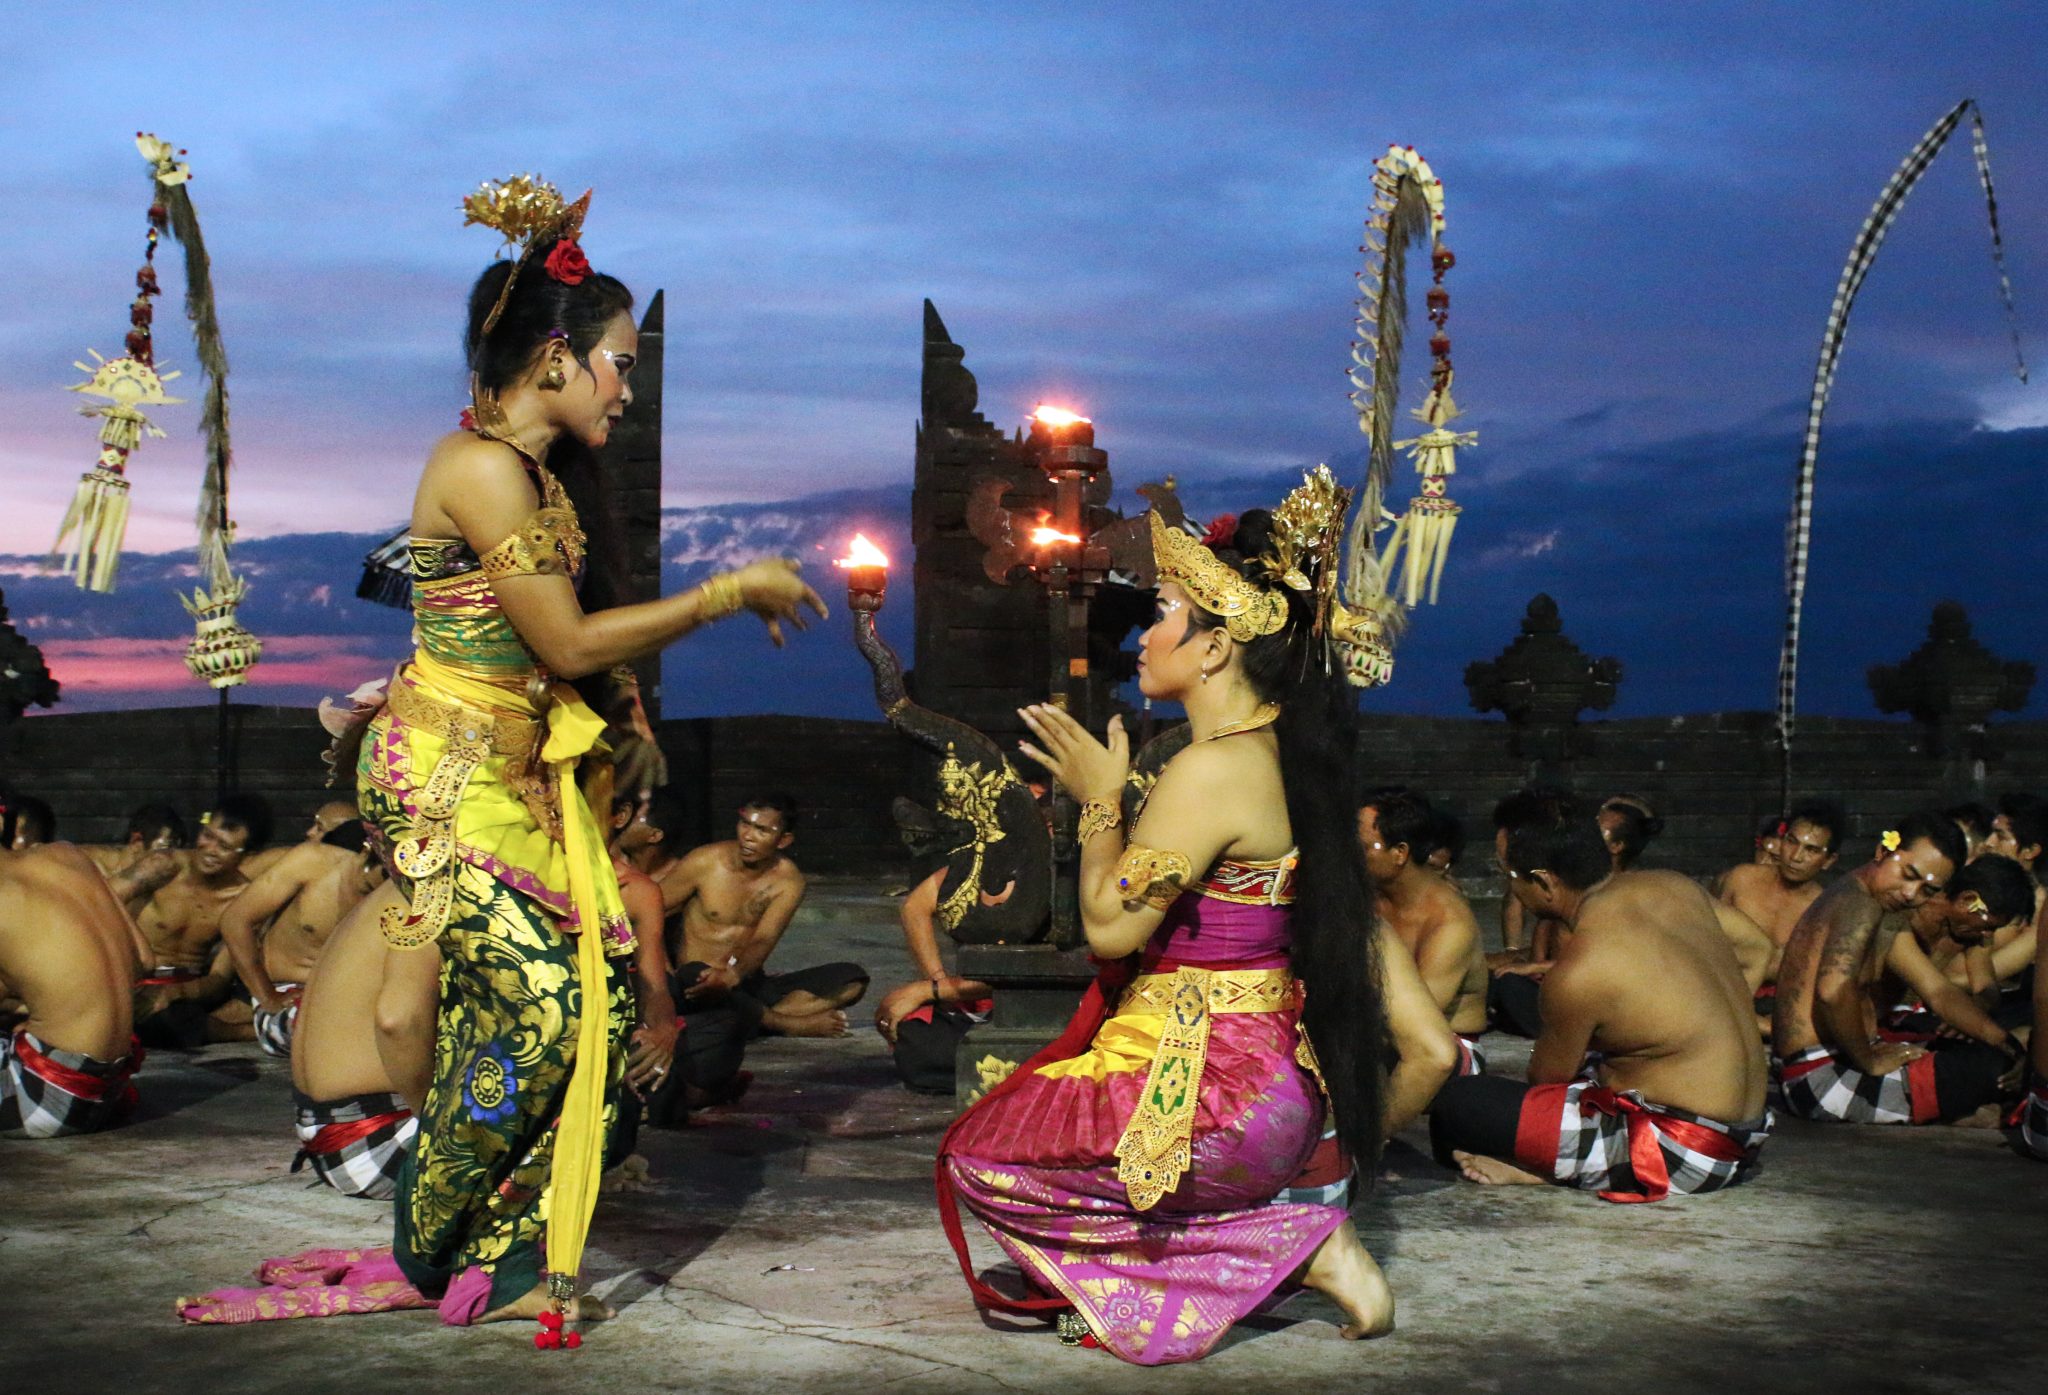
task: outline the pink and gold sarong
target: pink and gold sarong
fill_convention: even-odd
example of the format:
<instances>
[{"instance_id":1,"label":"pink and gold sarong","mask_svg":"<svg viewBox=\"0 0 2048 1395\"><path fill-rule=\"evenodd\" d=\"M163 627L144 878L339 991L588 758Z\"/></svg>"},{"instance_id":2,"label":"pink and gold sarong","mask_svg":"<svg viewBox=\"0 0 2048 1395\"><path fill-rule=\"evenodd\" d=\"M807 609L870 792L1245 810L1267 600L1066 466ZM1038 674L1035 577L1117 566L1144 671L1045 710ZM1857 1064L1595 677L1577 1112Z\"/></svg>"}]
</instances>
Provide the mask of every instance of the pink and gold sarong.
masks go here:
<instances>
[{"instance_id":1,"label":"pink and gold sarong","mask_svg":"<svg viewBox=\"0 0 2048 1395\"><path fill-rule=\"evenodd\" d=\"M1175 903L1147 948L1127 961L1104 965L1065 1033L955 1121L941 1146L938 1171L941 1212L972 1291L985 1308L1050 1315L1072 1307L1104 1346L1129 1362L1151 1365L1193 1360L1205 1354L1231 1325L1264 1303L1346 1218L1341 1208L1274 1200L1299 1174L1321 1135L1325 1105L1298 1034L1299 1000L1286 971L1292 879L1286 868L1221 864ZM1017 1299L978 1280L966 1253L955 1198L992 1234L1043 1297Z\"/></svg>"}]
</instances>

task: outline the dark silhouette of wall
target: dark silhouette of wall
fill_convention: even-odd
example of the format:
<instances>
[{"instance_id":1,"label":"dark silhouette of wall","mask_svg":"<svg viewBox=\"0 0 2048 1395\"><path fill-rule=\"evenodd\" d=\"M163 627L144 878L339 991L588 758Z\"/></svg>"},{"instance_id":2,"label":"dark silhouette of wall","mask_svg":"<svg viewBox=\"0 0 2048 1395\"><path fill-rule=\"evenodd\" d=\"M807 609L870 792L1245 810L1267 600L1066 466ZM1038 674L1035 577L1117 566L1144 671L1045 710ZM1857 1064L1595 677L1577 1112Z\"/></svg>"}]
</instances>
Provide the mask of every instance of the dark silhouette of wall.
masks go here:
<instances>
[{"instance_id":1,"label":"dark silhouette of wall","mask_svg":"<svg viewBox=\"0 0 2048 1395\"><path fill-rule=\"evenodd\" d=\"M1490 857L1490 810L1501 794L1542 774L1591 795L1632 792L1647 797L1668 822L1645 862L1705 874L1746 856L1754 826L1777 809L1777 763L1769 714L1744 712L1584 723L1577 756L1563 765L1543 766L1510 755L1506 723L1488 719L1368 716L1361 743L1367 782L1411 784L1461 816L1470 842L1461 874L1481 879ZM890 819L889 802L900 793L930 803L930 771L920 752L880 722L761 716L669 721L658 726L675 784L693 807L693 839L727 838L739 801L760 789L786 789L807 808L797 853L805 868L827 874L907 875L910 865ZM113 840L135 804L165 798L195 817L212 801L215 715L211 706L30 717L0 728L0 779L52 802L63 836L81 841ZM1929 754L1922 727L1900 720L1809 717L1801 720L1795 796L1826 795L1842 801L1850 816L1845 861L1864 857L1873 836L1910 810L2022 788L2048 792L2048 722L2000 723L1993 728L2001 756L1986 766ZM325 735L310 709L236 705L232 785L264 793L276 806L281 837L295 835L295 821L333 794L322 786Z\"/></svg>"}]
</instances>

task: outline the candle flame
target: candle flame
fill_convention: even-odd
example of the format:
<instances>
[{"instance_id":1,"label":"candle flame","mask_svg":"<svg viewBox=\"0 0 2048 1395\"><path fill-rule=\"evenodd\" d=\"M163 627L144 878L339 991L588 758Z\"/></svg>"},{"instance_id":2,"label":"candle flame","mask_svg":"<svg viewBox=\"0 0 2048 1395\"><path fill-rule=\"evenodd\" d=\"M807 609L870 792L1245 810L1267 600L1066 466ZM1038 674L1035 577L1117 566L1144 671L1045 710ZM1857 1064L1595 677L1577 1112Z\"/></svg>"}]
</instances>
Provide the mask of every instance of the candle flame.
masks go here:
<instances>
[{"instance_id":1,"label":"candle flame","mask_svg":"<svg viewBox=\"0 0 2048 1395\"><path fill-rule=\"evenodd\" d=\"M1079 536L1063 532L1054 528L1041 526L1032 530L1030 538L1033 543L1040 546L1047 546L1057 542L1079 544L1082 540Z\"/></svg>"},{"instance_id":2,"label":"candle flame","mask_svg":"<svg viewBox=\"0 0 2048 1395\"><path fill-rule=\"evenodd\" d=\"M889 564L889 558L863 534L856 534L848 544L848 556L834 560L834 565L843 568L886 568Z\"/></svg>"},{"instance_id":3,"label":"candle flame","mask_svg":"<svg viewBox=\"0 0 2048 1395\"><path fill-rule=\"evenodd\" d=\"M1033 419L1050 427L1064 427L1082 424L1091 424L1090 419L1063 408L1048 404L1040 404L1032 414Z\"/></svg>"}]
</instances>

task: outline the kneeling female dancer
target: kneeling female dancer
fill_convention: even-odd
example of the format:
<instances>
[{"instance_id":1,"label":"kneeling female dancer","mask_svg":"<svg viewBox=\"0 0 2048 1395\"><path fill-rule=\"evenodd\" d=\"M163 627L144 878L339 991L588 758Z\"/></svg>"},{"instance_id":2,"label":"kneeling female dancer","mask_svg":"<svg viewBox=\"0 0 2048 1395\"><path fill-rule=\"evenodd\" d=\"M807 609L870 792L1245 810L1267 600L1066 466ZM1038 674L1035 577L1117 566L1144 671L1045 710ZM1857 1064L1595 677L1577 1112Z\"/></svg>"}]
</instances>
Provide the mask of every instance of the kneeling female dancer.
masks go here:
<instances>
[{"instance_id":1,"label":"kneeling female dancer","mask_svg":"<svg viewBox=\"0 0 2048 1395\"><path fill-rule=\"evenodd\" d=\"M1060 1315L1061 1333L1146 1365L1195 1360L1290 1278L1326 1293L1347 1312L1346 1337L1376 1336L1393 1325L1393 1296L1342 1209L1275 1200L1304 1167L1332 1107L1340 1136L1369 1178L1380 1141L1384 1020L1366 876L1352 818L1353 699L1324 649L1331 633L1316 611L1333 595L1345 495L1321 470L1277 511L1248 513L1216 551L1151 516L1160 587L1157 619L1143 637L1138 677L1143 694L1184 704L1194 739L1161 773L1126 843L1118 810L1130 763L1127 737L1113 720L1105 747L1057 707L1024 712L1038 745L1022 747L1082 802L1081 908L1087 939L1101 970L1066 1033L958 1119L940 1148L941 1211L974 1295L987 1308ZM1009 1299L976 1279L959 1228L956 1197L1016 1261L1041 1298Z\"/></svg>"},{"instance_id":2,"label":"kneeling female dancer","mask_svg":"<svg viewBox=\"0 0 2048 1395\"><path fill-rule=\"evenodd\" d=\"M760 561L677 595L603 610L577 580L622 559L588 542L566 488L550 469L572 464L571 481L588 486L593 457L626 407L638 340L627 287L591 268L577 241L588 197L567 205L550 186L521 176L466 199L468 217L503 232L517 253L488 267L471 291L467 338L473 402L462 431L443 437L424 468L412 508L410 554L418 650L393 678L386 704L365 733L358 766L358 801L406 898L381 920L391 946L379 1007L380 1045L420 1124L398 1185L394 1254L406 1277L453 1322L540 1315L539 1345L574 1345L562 1332L596 1192L608 1116L615 1110L633 1004L626 957L634 947L598 819L610 810L603 725L569 681L600 675L745 607L764 619L778 645L782 623L825 608L790 561Z\"/></svg>"}]
</instances>

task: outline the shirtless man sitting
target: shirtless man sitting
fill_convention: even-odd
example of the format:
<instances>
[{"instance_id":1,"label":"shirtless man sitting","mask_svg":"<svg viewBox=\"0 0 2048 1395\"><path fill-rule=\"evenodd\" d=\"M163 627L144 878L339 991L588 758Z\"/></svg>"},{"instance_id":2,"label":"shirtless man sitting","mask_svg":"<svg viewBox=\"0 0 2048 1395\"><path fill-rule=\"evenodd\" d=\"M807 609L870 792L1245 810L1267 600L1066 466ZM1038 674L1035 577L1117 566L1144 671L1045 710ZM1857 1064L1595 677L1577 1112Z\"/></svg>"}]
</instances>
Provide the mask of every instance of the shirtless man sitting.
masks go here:
<instances>
[{"instance_id":1,"label":"shirtless man sitting","mask_svg":"<svg viewBox=\"0 0 2048 1395\"><path fill-rule=\"evenodd\" d=\"M1990 944L1997 930L2032 920L2034 881L2013 859L1985 852L1955 873L1939 896L1932 896L1907 914L1907 933L1894 937L1879 980L1871 990L1880 1033L1889 1040L1921 1040L1942 1046L1956 1034L1997 1047L2003 1042L2005 1024L1989 1013L2000 997L1991 966Z\"/></svg>"},{"instance_id":2,"label":"shirtless man sitting","mask_svg":"<svg viewBox=\"0 0 2048 1395\"><path fill-rule=\"evenodd\" d=\"M1926 960L1908 930L1909 912L1942 889L1964 864L1968 844L1954 822L1937 813L1916 814L1882 836L1874 859L1836 882L1801 916L1784 953L1773 1020L1773 1041L1787 1110L1809 1119L1890 1124L1949 1122L1972 1114L2001 1097L2001 1077L2019 1060L2019 1049L1965 995L1941 993L1948 986L1938 973L1918 974ZM1873 992L1887 966L1918 988L1918 977L1984 1044L1931 1052L1924 1046L1879 1041Z\"/></svg>"},{"instance_id":3,"label":"shirtless man sitting","mask_svg":"<svg viewBox=\"0 0 2048 1395\"><path fill-rule=\"evenodd\" d=\"M636 942L633 982L637 1021L624 1074L617 1124L607 1147L608 1166L626 1158L634 1150L643 1113L658 1124L673 1122L662 1108L664 1100L677 1095L679 1087L672 1077L679 1036L679 1020L672 992L672 974L665 945L663 901L660 888L635 857L634 850L656 850L665 842L664 813L648 816L647 807L659 790L614 799L610 851L623 902ZM665 813L679 807L670 796L663 796Z\"/></svg>"},{"instance_id":4,"label":"shirtless man sitting","mask_svg":"<svg viewBox=\"0 0 2048 1395\"><path fill-rule=\"evenodd\" d=\"M1501 902L1501 928L1505 949L1485 956L1493 976L1488 989L1488 1014L1493 1027L1504 1032L1533 1039L1541 1032L1538 984L1570 933L1560 921L1530 912L1508 886ZM1497 804L1493 812L1496 865L1502 864L1509 827L1556 808L1573 799L1566 791L1552 786L1534 785L1512 793Z\"/></svg>"},{"instance_id":5,"label":"shirtless man sitting","mask_svg":"<svg viewBox=\"0 0 2048 1395\"><path fill-rule=\"evenodd\" d=\"M1486 1067L1477 1039L1487 1030L1488 975L1477 924L1468 904L1454 883L1429 869L1425 860L1434 823L1433 811L1421 795L1405 791L1380 791L1369 796L1358 812L1358 830L1367 870L1375 888L1376 916L1409 951L1434 1002L1460 1040L1458 1075L1480 1074Z\"/></svg>"},{"instance_id":6,"label":"shirtless man sitting","mask_svg":"<svg viewBox=\"0 0 2048 1395\"><path fill-rule=\"evenodd\" d=\"M1780 946L1788 944L1794 925L1823 892L1818 878L1834 866L1847 821L1838 806L1822 801L1810 801L1792 809L1777 840L1778 852L1773 865L1743 864L1730 868L1721 879L1717 899L1743 913Z\"/></svg>"},{"instance_id":7,"label":"shirtless man sitting","mask_svg":"<svg viewBox=\"0 0 2048 1395\"><path fill-rule=\"evenodd\" d=\"M219 943L221 918L230 903L248 887L249 879L241 868L245 856L267 844L272 822L267 804L257 795L231 795L208 816L189 854L182 855L179 872L152 895L136 919L151 948L154 962L138 985L135 1028L145 1044L192 1048L211 1040L248 1040L254 1033L246 1021L209 1022L209 1015L233 994L234 967Z\"/></svg>"},{"instance_id":8,"label":"shirtless man sitting","mask_svg":"<svg viewBox=\"0 0 2048 1395\"><path fill-rule=\"evenodd\" d=\"M2004 795L1983 846L1983 852L2011 858L2034 880L2032 915L1996 931L1987 944L1987 967L2000 995L1992 1010L2002 1026L2015 1026L2030 1020L2032 993L2030 974L2043 927L2048 924L2048 887L2042 884L2044 844L2048 844L2048 802L2025 792Z\"/></svg>"},{"instance_id":9,"label":"shirtless man sitting","mask_svg":"<svg viewBox=\"0 0 2048 1395\"><path fill-rule=\"evenodd\" d=\"M22 851L54 841L56 833L56 819L54 810L49 803L35 796L16 794L9 801L15 817L15 831L9 846L16 851Z\"/></svg>"},{"instance_id":10,"label":"shirtless man sitting","mask_svg":"<svg viewBox=\"0 0 2048 1395\"><path fill-rule=\"evenodd\" d=\"M1750 1178L1768 1131L1766 1057L1754 1030L1749 994L1706 892L1690 879L1670 871L1615 871L1591 807L1571 804L1530 813L1510 826L1504 862L1512 891L1533 913L1561 918L1573 932L1542 984L1543 1029L1531 1056L1528 1086L1488 1075L1450 1080L1432 1108L1432 1140L1438 1159L1479 1184L1559 1183L1598 1192L1607 1201L1645 1201L1717 1190Z\"/></svg>"},{"instance_id":11,"label":"shirtless man sitting","mask_svg":"<svg viewBox=\"0 0 2048 1395\"><path fill-rule=\"evenodd\" d=\"M353 819L330 826L320 841L300 842L249 883L247 889L227 906L220 919L220 934L235 970L251 996L253 1032L265 1052L282 1058L291 1055L291 1037L302 990L334 926L386 878L382 862L366 849L363 824Z\"/></svg>"},{"instance_id":12,"label":"shirtless man sitting","mask_svg":"<svg viewBox=\"0 0 2048 1395\"><path fill-rule=\"evenodd\" d=\"M393 1067L377 1029L377 1006L389 949L377 923L385 907L404 904L398 888L387 882L355 902L329 932L298 998L290 1048L298 1154L292 1165L294 1173L310 1162L317 1177L345 1195L388 1201L394 1197L399 1169L418 1126L400 1090L400 1077L423 1078L431 1072L431 1040L421 1039L420 1059Z\"/></svg>"},{"instance_id":13,"label":"shirtless man sitting","mask_svg":"<svg viewBox=\"0 0 2048 1395\"><path fill-rule=\"evenodd\" d=\"M783 974L768 974L766 964L805 895L805 879L787 853L794 841L799 810L789 795L770 793L748 801L740 808L735 839L695 848L662 885L664 905L683 919L678 974L686 1020L690 1005L748 998L760 1006L757 1031L796 1036L841 1036L847 1031L844 1009L860 999L870 976L856 963L833 963Z\"/></svg>"},{"instance_id":14,"label":"shirtless man sitting","mask_svg":"<svg viewBox=\"0 0 2048 1395\"><path fill-rule=\"evenodd\" d=\"M941 950L938 913L947 872L943 865L909 890L898 914L917 977L883 995L876 1009L875 1028L890 1048L897 1073L907 1088L923 1093L946 1095L954 1093L955 1051L971 1026L986 1021L994 1006L989 984L948 973ZM998 904L1007 897L1007 891L992 897L984 890L981 897L986 904Z\"/></svg>"},{"instance_id":15,"label":"shirtless man sitting","mask_svg":"<svg viewBox=\"0 0 2048 1395\"><path fill-rule=\"evenodd\" d=\"M2048 936L2037 936L2032 995L2032 1025L2029 1052L2032 1080L2025 1102L2015 1142L2023 1154L2048 1162Z\"/></svg>"},{"instance_id":16,"label":"shirtless man sitting","mask_svg":"<svg viewBox=\"0 0 2048 1395\"><path fill-rule=\"evenodd\" d=\"M0 804L0 974L26 1009L26 1019L0 1040L0 1136L39 1138L94 1132L114 1125L133 1108L136 1096L130 1080L142 1060L132 1038L131 995L137 964L125 913L90 860L69 844L50 844L13 852L14 813Z\"/></svg>"}]
</instances>

